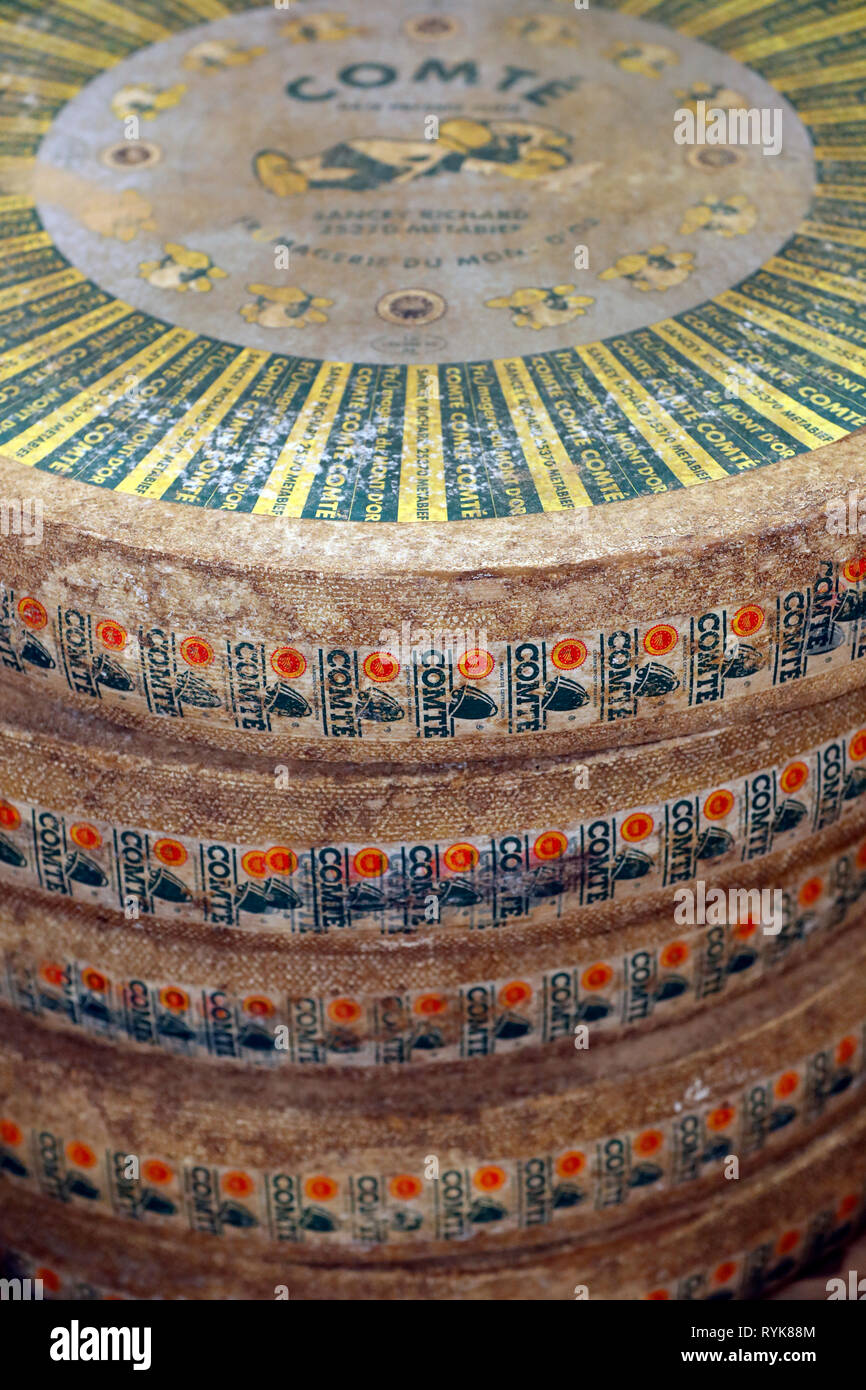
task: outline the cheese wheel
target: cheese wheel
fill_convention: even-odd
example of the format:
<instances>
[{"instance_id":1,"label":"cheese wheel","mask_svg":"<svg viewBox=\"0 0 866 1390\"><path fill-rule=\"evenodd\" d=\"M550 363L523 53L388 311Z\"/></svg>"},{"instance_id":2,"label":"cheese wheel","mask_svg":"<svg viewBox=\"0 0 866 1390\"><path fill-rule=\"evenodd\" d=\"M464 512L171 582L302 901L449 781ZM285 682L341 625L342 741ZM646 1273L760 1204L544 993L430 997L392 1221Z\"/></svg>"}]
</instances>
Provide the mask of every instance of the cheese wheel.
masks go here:
<instances>
[{"instance_id":1,"label":"cheese wheel","mask_svg":"<svg viewBox=\"0 0 866 1390\"><path fill-rule=\"evenodd\" d=\"M519 932L453 932L411 943L386 938L364 942L312 935L287 944L280 932L232 933L150 918L129 922L110 912L8 889L0 906L0 1002L47 1027L84 1032L120 1046L154 1048L217 1064L341 1068L440 1065L543 1047L579 1048L599 1038L641 1034L685 1016L710 1010L742 991L770 981L804 957L814 959L861 917L866 903L866 809L852 826L836 825L815 836L807 859L801 846L737 867L735 885L717 898L704 889L704 906L633 920L628 903L616 905L616 917L592 929L582 919L530 925Z\"/></svg>"},{"instance_id":2,"label":"cheese wheel","mask_svg":"<svg viewBox=\"0 0 866 1390\"><path fill-rule=\"evenodd\" d=\"M19 685L60 693L157 732L176 725L184 737L311 757L431 761L607 746L721 723L742 704L760 711L803 703L828 669L862 682L864 528L863 175L846 82L861 39L854 25L828 31L806 0L733 17L725 0L687 0L667 22L661 6L627 3L532 15L514 0L478 0L467 13L406 16L398 0L382 0L375 15L286 15L270 6L132 0L95 16L62 7L9 20L8 93L0 218L0 497L4 498L2 660Z\"/></svg>"},{"instance_id":3,"label":"cheese wheel","mask_svg":"<svg viewBox=\"0 0 866 1390\"><path fill-rule=\"evenodd\" d=\"M427 769L424 773L390 767L317 769L301 764L271 766L223 753L198 762L183 747L159 748L132 734L106 743L104 725L46 703L33 708L11 693L0 694L0 750L4 763L0 832L0 881L127 911L252 929L271 924L297 935L355 929L391 936L449 927L475 928L507 921L541 921L619 901L669 908L673 887L807 841L816 830L854 816L866 790L866 696L858 690L830 704L755 721L746 744L739 727L591 756L583 764L564 759Z\"/></svg>"},{"instance_id":4,"label":"cheese wheel","mask_svg":"<svg viewBox=\"0 0 866 1390\"><path fill-rule=\"evenodd\" d=\"M824 1267L825 1277L817 1296L826 1297L826 1262L838 1258L863 1222L866 1120L862 1112L849 1117L797 1153L749 1178L727 1183L716 1205L684 1215L675 1223L641 1222L616 1238L564 1240L545 1248L472 1256L451 1250L449 1259L401 1266L311 1265L297 1261L297 1247L249 1252L236 1242L216 1242L198 1233L175 1239L141 1223L122 1222L106 1216L96 1234L88 1213L74 1206L48 1203L0 1183L0 1267L7 1277L42 1279L45 1298L90 1299L94 1298L351 1300L604 1300L759 1299L801 1271Z\"/></svg>"},{"instance_id":5,"label":"cheese wheel","mask_svg":"<svg viewBox=\"0 0 866 1390\"><path fill-rule=\"evenodd\" d=\"M691 1203L720 1202L731 1155L749 1176L861 1106L866 1015L866 949L862 928L837 943L822 969L810 960L753 996L734 998L711 1014L656 1031L636 1049L631 1040L593 1043L586 1051L454 1066L419 1089L413 1077L398 1071L367 1087L365 1073L330 1077L260 1073L254 1088L245 1073L207 1071L203 1086L186 1059L136 1055L72 1037L62 1041L25 1020L7 1019L0 1049L0 1094L4 1173L10 1182L86 1209L97 1220L113 1212L174 1232L196 1231L251 1249L282 1241L297 1243L301 1260L356 1259L377 1263L447 1255L458 1241L477 1248L528 1247L579 1232L616 1231L642 1214L673 1213Z\"/></svg>"}]
</instances>

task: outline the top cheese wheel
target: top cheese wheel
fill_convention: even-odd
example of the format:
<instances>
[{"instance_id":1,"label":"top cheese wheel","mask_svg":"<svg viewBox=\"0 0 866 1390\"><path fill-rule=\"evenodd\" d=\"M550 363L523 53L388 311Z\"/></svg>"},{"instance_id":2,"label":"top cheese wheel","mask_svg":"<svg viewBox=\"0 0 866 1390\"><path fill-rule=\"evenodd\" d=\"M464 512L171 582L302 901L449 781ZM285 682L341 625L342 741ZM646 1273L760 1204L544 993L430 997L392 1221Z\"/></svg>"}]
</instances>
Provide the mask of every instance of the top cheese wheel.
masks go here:
<instances>
[{"instance_id":1,"label":"top cheese wheel","mask_svg":"<svg viewBox=\"0 0 866 1390\"><path fill-rule=\"evenodd\" d=\"M168 715L190 738L248 746L262 739L310 755L435 759L596 746L708 726L723 703L794 703L810 680L864 651L863 469L866 225L858 79L866 48L859 10L821 18L812 4L642 0L580 8L552 2L535 14L510 0L408 14L393 0L357 16L241 0L131 0L124 4L71 1L0 23L5 72L0 213L0 496L3 500L0 637L4 667L146 725Z\"/></svg>"}]
</instances>

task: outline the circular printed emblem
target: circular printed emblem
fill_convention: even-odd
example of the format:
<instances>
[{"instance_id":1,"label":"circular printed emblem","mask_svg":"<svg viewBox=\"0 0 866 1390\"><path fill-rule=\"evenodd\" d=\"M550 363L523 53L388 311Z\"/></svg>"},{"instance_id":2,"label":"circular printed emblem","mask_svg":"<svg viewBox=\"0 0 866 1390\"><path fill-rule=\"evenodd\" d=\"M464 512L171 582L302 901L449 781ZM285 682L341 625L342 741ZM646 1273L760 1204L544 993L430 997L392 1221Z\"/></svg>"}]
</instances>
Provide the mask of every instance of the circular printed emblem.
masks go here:
<instances>
[{"instance_id":1,"label":"circular printed emblem","mask_svg":"<svg viewBox=\"0 0 866 1390\"><path fill-rule=\"evenodd\" d=\"M780 776L780 785L783 791L789 794L797 792L804 786L809 776L809 766L803 762L798 761L787 766Z\"/></svg>"},{"instance_id":2,"label":"circular printed emblem","mask_svg":"<svg viewBox=\"0 0 866 1390\"><path fill-rule=\"evenodd\" d=\"M39 630L44 628L48 621L47 612L44 606L37 599L30 597L24 597L18 603L17 610L23 624L31 630Z\"/></svg>"},{"instance_id":3,"label":"circular printed emblem","mask_svg":"<svg viewBox=\"0 0 866 1390\"><path fill-rule=\"evenodd\" d=\"M95 969L89 968L82 972L82 981L86 988L92 992L97 993L105 993L109 988L109 981L105 975Z\"/></svg>"},{"instance_id":4,"label":"circular printed emblem","mask_svg":"<svg viewBox=\"0 0 866 1390\"><path fill-rule=\"evenodd\" d=\"M551 653L551 661L556 668L562 670L571 670L579 668L586 660L588 652L585 643L579 639L563 639L555 644Z\"/></svg>"},{"instance_id":5,"label":"circular printed emblem","mask_svg":"<svg viewBox=\"0 0 866 1390\"><path fill-rule=\"evenodd\" d=\"M266 877L268 870L266 855L262 850L252 850L247 852L242 856L241 863L244 872L253 877Z\"/></svg>"},{"instance_id":6,"label":"circular printed emblem","mask_svg":"<svg viewBox=\"0 0 866 1390\"><path fill-rule=\"evenodd\" d=\"M559 1157L556 1161L555 1166L557 1174L561 1177L574 1177L585 1169L587 1161L585 1154L579 1151L571 1150Z\"/></svg>"},{"instance_id":7,"label":"circular printed emblem","mask_svg":"<svg viewBox=\"0 0 866 1390\"><path fill-rule=\"evenodd\" d=\"M751 604L741 607L734 615L731 625L734 632L738 637L745 637L754 635L764 626L765 618L763 610L759 606Z\"/></svg>"},{"instance_id":8,"label":"circular printed emblem","mask_svg":"<svg viewBox=\"0 0 866 1390\"><path fill-rule=\"evenodd\" d=\"M70 837L76 845L85 850L99 848L103 843L103 838L97 828L88 823L76 823L71 826L69 831Z\"/></svg>"},{"instance_id":9,"label":"circular printed emblem","mask_svg":"<svg viewBox=\"0 0 866 1390\"><path fill-rule=\"evenodd\" d=\"M400 672L400 664L389 652L374 652L363 661L363 669L368 678L377 683L387 683L393 681Z\"/></svg>"},{"instance_id":10,"label":"circular printed emblem","mask_svg":"<svg viewBox=\"0 0 866 1390\"><path fill-rule=\"evenodd\" d=\"M428 42L445 40L457 36L461 30L460 21L451 16L436 14L413 17L405 22L404 29L407 35L411 38Z\"/></svg>"},{"instance_id":11,"label":"circular printed emblem","mask_svg":"<svg viewBox=\"0 0 866 1390\"><path fill-rule=\"evenodd\" d=\"M42 1281L43 1287L54 1293L59 1292L62 1286L62 1282L59 1275L53 1270L47 1267L40 1267L35 1270L35 1278Z\"/></svg>"},{"instance_id":12,"label":"circular printed emblem","mask_svg":"<svg viewBox=\"0 0 866 1390\"><path fill-rule=\"evenodd\" d=\"M172 1181L174 1174L172 1168L162 1160L149 1159L142 1166L142 1176L150 1183L157 1185L164 1185Z\"/></svg>"},{"instance_id":13,"label":"circular printed emblem","mask_svg":"<svg viewBox=\"0 0 866 1390\"><path fill-rule=\"evenodd\" d=\"M5 1144L12 1146L17 1146L23 1141L23 1133L19 1126L6 1118L0 1121L0 1140Z\"/></svg>"},{"instance_id":14,"label":"circular printed emblem","mask_svg":"<svg viewBox=\"0 0 866 1390\"><path fill-rule=\"evenodd\" d=\"M249 1197L255 1189L255 1181L248 1173L241 1171L232 1171L223 1175L221 1179L221 1188L227 1194L240 1199Z\"/></svg>"},{"instance_id":15,"label":"circular printed emblem","mask_svg":"<svg viewBox=\"0 0 866 1390\"><path fill-rule=\"evenodd\" d=\"M390 323L406 327L418 327L425 326L442 318L446 311L447 305L445 299L437 293L424 289L403 289L387 293L378 302L376 308L380 317Z\"/></svg>"},{"instance_id":16,"label":"circular printed emblem","mask_svg":"<svg viewBox=\"0 0 866 1390\"><path fill-rule=\"evenodd\" d=\"M421 1180L413 1175L403 1174L393 1177L389 1182L389 1193L398 1200L403 1201L413 1200L422 1194L423 1184Z\"/></svg>"},{"instance_id":17,"label":"circular printed emblem","mask_svg":"<svg viewBox=\"0 0 866 1390\"><path fill-rule=\"evenodd\" d=\"M735 804L735 795L728 789L719 789L710 794L704 802L703 811L705 818L712 821L724 819L731 811Z\"/></svg>"},{"instance_id":18,"label":"circular printed emblem","mask_svg":"<svg viewBox=\"0 0 866 1390\"><path fill-rule=\"evenodd\" d=\"M413 1011L421 1016L427 1017L439 1015L447 1010L448 1006L447 999L441 994L424 994L414 1001Z\"/></svg>"},{"instance_id":19,"label":"circular printed emblem","mask_svg":"<svg viewBox=\"0 0 866 1390\"><path fill-rule=\"evenodd\" d=\"M89 1169L96 1166L97 1160L95 1153L89 1146L79 1141L74 1141L66 1146L66 1155L70 1163L77 1168Z\"/></svg>"},{"instance_id":20,"label":"circular printed emblem","mask_svg":"<svg viewBox=\"0 0 866 1390\"><path fill-rule=\"evenodd\" d=\"M853 1058L857 1050L857 1038L850 1034L840 1041L836 1049L836 1060L839 1065L844 1065Z\"/></svg>"},{"instance_id":21,"label":"circular printed emblem","mask_svg":"<svg viewBox=\"0 0 866 1390\"><path fill-rule=\"evenodd\" d=\"M781 1099L791 1096L797 1089L800 1083L800 1079L799 1074L795 1071L787 1071L780 1076L775 1083L774 1090L777 1097Z\"/></svg>"},{"instance_id":22,"label":"circular printed emblem","mask_svg":"<svg viewBox=\"0 0 866 1390\"><path fill-rule=\"evenodd\" d=\"M188 1009L190 1001L188 993L184 990L177 987L164 987L159 992L159 1000L163 1007L172 1012L182 1012Z\"/></svg>"},{"instance_id":23,"label":"circular printed emblem","mask_svg":"<svg viewBox=\"0 0 866 1390\"><path fill-rule=\"evenodd\" d=\"M858 1195L852 1193L844 1197L839 1204L838 1212L838 1216L840 1220L844 1219L852 1214L860 1206L860 1199Z\"/></svg>"},{"instance_id":24,"label":"circular printed emblem","mask_svg":"<svg viewBox=\"0 0 866 1390\"><path fill-rule=\"evenodd\" d=\"M714 1272L713 1277L714 1283L721 1285L728 1283L734 1278L738 1271L738 1265L732 1261L725 1261L718 1266Z\"/></svg>"},{"instance_id":25,"label":"circular printed emblem","mask_svg":"<svg viewBox=\"0 0 866 1390\"><path fill-rule=\"evenodd\" d=\"M671 1296L668 1290L662 1288L651 1291L645 1295L645 1301L669 1301Z\"/></svg>"},{"instance_id":26,"label":"circular printed emblem","mask_svg":"<svg viewBox=\"0 0 866 1390\"><path fill-rule=\"evenodd\" d=\"M675 628L666 624L659 624L648 630L643 641L644 648L648 654L655 656L665 655L674 649L678 641L678 634Z\"/></svg>"},{"instance_id":27,"label":"circular printed emblem","mask_svg":"<svg viewBox=\"0 0 866 1390\"><path fill-rule=\"evenodd\" d=\"M211 644L201 637L192 636L183 640L180 645L180 653L183 660L191 667L201 667L210 665L215 657Z\"/></svg>"},{"instance_id":28,"label":"circular printed emblem","mask_svg":"<svg viewBox=\"0 0 866 1390\"><path fill-rule=\"evenodd\" d=\"M823 881L818 877L812 877L801 888L798 895L798 901L801 906L806 907L813 905L821 896L823 891Z\"/></svg>"},{"instance_id":29,"label":"circular printed emblem","mask_svg":"<svg viewBox=\"0 0 866 1390\"><path fill-rule=\"evenodd\" d=\"M644 1157L650 1156L656 1153L663 1147L664 1137L661 1131L657 1129L652 1129L643 1132L637 1136L634 1142L634 1151Z\"/></svg>"},{"instance_id":30,"label":"circular printed emblem","mask_svg":"<svg viewBox=\"0 0 866 1390\"><path fill-rule=\"evenodd\" d=\"M598 991L608 986L614 977L614 970L608 963L597 963L584 971L581 977L581 984L583 989L589 991Z\"/></svg>"},{"instance_id":31,"label":"circular printed emblem","mask_svg":"<svg viewBox=\"0 0 866 1390\"><path fill-rule=\"evenodd\" d=\"M347 1024L356 1022L361 1018L363 1011L361 1005L353 999L343 997L331 1001L327 1007L327 1012L332 1021L341 1024Z\"/></svg>"},{"instance_id":32,"label":"circular printed emblem","mask_svg":"<svg viewBox=\"0 0 866 1390\"><path fill-rule=\"evenodd\" d=\"M171 867L180 867L187 861L188 853L182 843L174 839L162 838L155 842L153 849L154 856L164 864Z\"/></svg>"},{"instance_id":33,"label":"circular printed emblem","mask_svg":"<svg viewBox=\"0 0 866 1390\"><path fill-rule=\"evenodd\" d=\"M56 987L63 986L67 981L68 977L68 973L65 967L58 963L52 962L46 962L41 967L39 972L41 977L49 986Z\"/></svg>"},{"instance_id":34,"label":"circular printed emblem","mask_svg":"<svg viewBox=\"0 0 866 1390\"><path fill-rule=\"evenodd\" d=\"M464 653L457 663L458 670L466 679L484 679L493 671L495 664L495 659L489 652L479 649L473 649Z\"/></svg>"},{"instance_id":35,"label":"circular printed emblem","mask_svg":"<svg viewBox=\"0 0 866 1390\"><path fill-rule=\"evenodd\" d=\"M538 837L533 846L533 854L538 860L547 861L559 859L567 852L568 842L566 835L557 831L548 831Z\"/></svg>"},{"instance_id":36,"label":"circular printed emblem","mask_svg":"<svg viewBox=\"0 0 866 1390\"><path fill-rule=\"evenodd\" d=\"M494 1165L486 1165L476 1170L473 1176L473 1181L476 1187L485 1192L497 1191L503 1187L507 1180L505 1171L501 1167Z\"/></svg>"},{"instance_id":37,"label":"circular printed emblem","mask_svg":"<svg viewBox=\"0 0 866 1390\"><path fill-rule=\"evenodd\" d=\"M339 1191L339 1184L333 1179L325 1175L316 1175L307 1179L304 1185L305 1195L312 1200L319 1201L328 1201L333 1199Z\"/></svg>"},{"instance_id":38,"label":"circular printed emblem","mask_svg":"<svg viewBox=\"0 0 866 1390\"><path fill-rule=\"evenodd\" d=\"M508 1008L515 1008L527 1003L532 996L532 987L524 981L512 981L499 990L499 1000L502 1006Z\"/></svg>"},{"instance_id":39,"label":"circular printed emblem","mask_svg":"<svg viewBox=\"0 0 866 1390\"><path fill-rule=\"evenodd\" d=\"M300 677L306 671L307 665L306 659L297 649L290 647L281 647L273 652L270 659L270 664L275 673L279 676L288 679L294 679Z\"/></svg>"},{"instance_id":40,"label":"circular printed emblem","mask_svg":"<svg viewBox=\"0 0 866 1390\"><path fill-rule=\"evenodd\" d=\"M849 752L850 756L853 761L859 761L866 757L866 729L858 731L852 739L849 745Z\"/></svg>"},{"instance_id":41,"label":"circular printed emblem","mask_svg":"<svg viewBox=\"0 0 866 1390\"><path fill-rule=\"evenodd\" d=\"M468 843L457 843L447 848L443 854L443 863L451 872L468 872L475 868L480 860L480 852L476 847Z\"/></svg>"},{"instance_id":42,"label":"circular printed emblem","mask_svg":"<svg viewBox=\"0 0 866 1390\"><path fill-rule=\"evenodd\" d=\"M17 808L10 803L3 801L0 804L0 826L8 830L14 830L20 827L21 823L21 816Z\"/></svg>"},{"instance_id":43,"label":"circular printed emblem","mask_svg":"<svg viewBox=\"0 0 866 1390\"><path fill-rule=\"evenodd\" d=\"M352 860L355 873L362 878L378 878L388 870L389 862L387 855L381 850L376 848L366 848L357 852Z\"/></svg>"},{"instance_id":44,"label":"circular printed emblem","mask_svg":"<svg viewBox=\"0 0 866 1390\"><path fill-rule=\"evenodd\" d=\"M684 964L688 959L690 954L688 945L680 940L667 945L660 954L660 964L667 969L674 969Z\"/></svg>"},{"instance_id":45,"label":"circular printed emblem","mask_svg":"<svg viewBox=\"0 0 866 1390\"><path fill-rule=\"evenodd\" d=\"M654 826L653 817L643 811L631 814L627 817L620 828L621 837L631 843L642 841L652 833Z\"/></svg>"},{"instance_id":46,"label":"circular printed emblem","mask_svg":"<svg viewBox=\"0 0 866 1390\"><path fill-rule=\"evenodd\" d=\"M152 142L139 140L124 140L107 146L101 153L101 161L111 169L126 171L139 171L158 162L161 157L160 148Z\"/></svg>"},{"instance_id":47,"label":"circular printed emblem","mask_svg":"<svg viewBox=\"0 0 866 1390\"><path fill-rule=\"evenodd\" d=\"M813 104L811 85L785 66L784 159L765 158L766 142L714 129L722 145L705 141L706 112L726 124L729 110L779 110L778 90L742 56L762 54L775 75L787 40L813 21L807 0L757 8L748 39L708 11L693 35L663 22L670 5L524 8L481 0L454 13L407 14L400 0L380 0L373 12L284 12L252 0L227 4L124 0L124 37L110 40L78 1L19 16L5 67L23 102L45 103L43 68L62 98L15 132L14 156L24 167L38 155L40 171L16 212L37 217L41 238L21 262L20 217L9 219L0 255L29 315L12 376L23 376L46 331L35 288L68 267L99 293L99 333L133 310L135 331L111 333L111 368L121 386L106 401L99 374L68 401L52 402L50 431L11 411L1 443L5 456L78 481L172 504L324 522L420 524L574 511L718 480L841 437L845 396L829 382L801 397L810 369L790 353L790 328L766 300L765 278L796 283L784 303L809 302L800 264L786 253L810 212L817 176L814 148L796 103ZM834 33L833 61L820 76L826 110L844 109L860 32ZM712 399L722 377L743 385L733 408L693 419L680 404L683 390ZM859 227L860 162L845 165L846 236ZM817 239L815 274L830 273L846 249L832 250L841 215ZM838 355L833 324L803 323L819 356ZM737 360L720 323L752 333L748 370ZM633 433L637 399L641 440L607 472L612 440ZM86 341L94 308L86 295L65 332ZM120 138L133 117L138 139ZM776 380L779 359L794 379Z\"/></svg>"},{"instance_id":48,"label":"circular printed emblem","mask_svg":"<svg viewBox=\"0 0 866 1390\"><path fill-rule=\"evenodd\" d=\"M295 872L298 866L298 857L292 849L284 846L274 846L267 850L265 856L265 861L268 868L272 873L281 874L289 876Z\"/></svg>"},{"instance_id":49,"label":"circular printed emblem","mask_svg":"<svg viewBox=\"0 0 866 1390\"><path fill-rule=\"evenodd\" d=\"M97 623L96 634L97 639L107 650L118 651L124 650L128 639L128 634L125 628L113 620L102 620Z\"/></svg>"},{"instance_id":50,"label":"circular printed emblem","mask_svg":"<svg viewBox=\"0 0 866 1390\"><path fill-rule=\"evenodd\" d=\"M784 1232L777 1242L776 1247L777 1253L781 1255L786 1255L792 1252L798 1245L802 1236L799 1231L794 1229Z\"/></svg>"},{"instance_id":51,"label":"circular printed emblem","mask_svg":"<svg viewBox=\"0 0 866 1390\"><path fill-rule=\"evenodd\" d=\"M866 557L861 558L847 563L843 566L842 572L845 579L853 585L859 583L866 575Z\"/></svg>"},{"instance_id":52,"label":"circular printed emblem","mask_svg":"<svg viewBox=\"0 0 866 1390\"><path fill-rule=\"evenodd\" d=\"M243 1010L252 1017L261 1018L273 1017L276 1011L273 1002L265 996L255 995L246 997L243 1001Z\"/></svg>"},{"instance_id":53,"label":"circular printed emblem","mask_svg":"<svg viewBox=\"0 0 866 1390\"><path fill-rule=\"evenodd\" d=\"M707 1127L714 1132L718 1132L727 1129L731 1124L735 1118L736 1112L735 1107L728 1105L722 1105L713 1110L706 1118Z\"/></svg>"}]
</instances>

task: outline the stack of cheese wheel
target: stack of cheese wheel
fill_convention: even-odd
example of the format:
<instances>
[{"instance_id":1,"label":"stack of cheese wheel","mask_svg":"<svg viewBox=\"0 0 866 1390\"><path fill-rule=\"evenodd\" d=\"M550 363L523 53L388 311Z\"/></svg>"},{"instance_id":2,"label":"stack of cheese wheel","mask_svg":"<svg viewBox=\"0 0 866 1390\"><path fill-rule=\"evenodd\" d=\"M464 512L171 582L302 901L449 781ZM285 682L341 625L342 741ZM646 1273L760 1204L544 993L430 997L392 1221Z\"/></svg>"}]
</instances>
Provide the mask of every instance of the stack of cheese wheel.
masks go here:
<instances>
[{"instance_id":1,"label":"stack of cheese wheel","mask_svg":"<svg viewBox=\"0 0 866 1390\"><path fill-rule=\"evenodd\" d=\"M858 17L817 20L810 5L653 0L538 9L492 0L410 16L393 0L360 17L223 0L131 1L2 21L5 79L0 214L0 1261L65 1298L758 1298L851 1237L864 1211L866 1028L866 391L864 169L848 74L866 53Z\"/></svg>"}]
</instances>

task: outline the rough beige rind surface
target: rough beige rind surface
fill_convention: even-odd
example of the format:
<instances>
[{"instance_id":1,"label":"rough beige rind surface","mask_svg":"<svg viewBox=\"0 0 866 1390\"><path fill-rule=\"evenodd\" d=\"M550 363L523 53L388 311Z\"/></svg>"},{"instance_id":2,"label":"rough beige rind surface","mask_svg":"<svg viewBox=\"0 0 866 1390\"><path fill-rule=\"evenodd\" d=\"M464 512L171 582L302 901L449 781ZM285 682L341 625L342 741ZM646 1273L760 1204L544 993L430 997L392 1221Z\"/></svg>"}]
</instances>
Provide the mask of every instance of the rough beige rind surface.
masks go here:
<instances>
[{"instance_id":1,"label":"rough beige rind surface","mask_svg":"<svg viewBox=\"0 0 866 1390\"><path fill-rule=\"evenodd\" d=\"M246 1075L198 1070L183 1059L145 1058L74 1038L58 1049L56 1036L15 1020L6 1023L0 1059L0 1111L20 1153L37 1157L24 1138L38 1135L44 1181L52 1188L65 1170L100 1185L123 1155L138 1155L146 1179L148 1161L157 1159L189 1184L197 1172L259 1216L226 1234L248 1247L275 1239L275 1218L265 1217L261 1188L273 1184L264 1174L296 1174L315 1210L353 1187L407 1180L417 1187L407 1209L428 1208L421 1175L433 1154L443 1174L462 1173L476 1202L491 1196L502 1206L503 1229L472 1226L464 1211L461 1230L475 1248L549 1243L549 1230L521 1215L507 1186L535 1165L556 1163L560 1176L612 1192L622 1177L593 1167L604 1155L630 1148L632 1175L661 1163L659 1187L631 1182L614 1203L571 1203L551 1216L562 1233L623 1227L638 1211L659 1213L715 1197L726 1187L722 1159L738 1152L744 1178L828 1127L859 1104L866 983L862 931L842 939L827 961L826 983L816 988L814 963L809 960L779 983L709 1014L656 1033L636 1051L630 1040L540 1058L498 1058L492 1065L454 1066L420 1090L410 1077L377 1078L375 1091L357 1074L311 1080L300 1074L260 1075L252 1092ZM447 1254L449 1225L431 1213L422 1228L380 1236L383 1243L366 1248L341 1196L337 1229L324 1235L311 1226L302 1259L333 1259L333 1245L373 1263ZM698 1145L722 1141L713 1161L682 1169L683 1151L696 1115ZM111 1212L104 1195L86 1205L95 1217ZM769 1109L788 1112L787 1124L769 1125ZM401 1206L393 1201L376 1209L383 1222ZM179 1230L190 1223L180 1211L167 1219Z\"/></svg>"},{"instance_id":2,"label":"rough beige rind surface","mask_svg":"<svg viewBox=\"0 0 866 1390\"><path fill-rule=\"evenodd\" d=\"M290 946L279 931L235 932L147 917L131 923L117 913L75 905L53 896L8 890L0 903L0 1001L59 1030L87 1031L121 1046L172 1049L175 1043L158 1026L167 1019L183 1022L185 1055L223 1064L354 1066L416 1064L425 1066L551 1045L589 1016L593 1038L642 1034L695 1013L703 1013L821 952L858 918L866 889L866 814L865 809L810 841L727 872L738 890L766 889L782 892L781 921L765 933L746 911L741 922L726 909L724 926L683 924L671 908L646 916L647 903L617 903L513 931L472 932L358 941L337 935L295 937ZM213 1008L229 1017L233 1044L228 1053L212 1031ZM286 1047L274 1047L280 1028Z\"/></svg>"},{"instance_id":3,"label":"rough beige rind surface","mask_svg":"<svg viewBox=\"0 0 866 1390\"><path fill-rule=\"evenodd\" d=\"M293 642L318 647L376 650L394 632L479 633L490 643L550 640L568 633L626 630L741 605L798 590L808 593L822 567L859 560L863 537L828 535L826 505L863 485L865 431L843 441L763 470L686 491L577 513L419 527L316 523L190 509L108 493L0 460L0 495L33 497L45 506L45 541L36 548L11 535L0 541L0 575L15 597L37 597L49 616L62 609L120 623L131 633L154 627L181 635L205 632L218 648L246 637L262 641L267 652ZM753 696L683 709L680 694L642 703L638 717L528 734L464 732L457 738L404 741L404 729L372 724L350 742L357 760L431 761L582 751L713 726L751 714ZM303 727L268 734L219 717L205 721L189 705L173 733L196 742L266 749L269 755L338 759L346 755L340 738L305 738ZM754 710L792 708L830 693L813 657L807 677L778 685L754 697ZM108 692L100 703L108 717L164 735L167 720L148 713L142 699L116 704ZM862 682L862 662L837 677L842 685Z\"/></svg>"},{"instance_id":4,"label":"rough beige rind surface","mask_svg":"<svg viewBox=\"0 0 866 1390\"><path fill-rule=\"evenodd\" d=\"M619 1238L565 1240L547 1248L460 1257L452 1248L447 1259L398 1268L298 1264L291 1250L257 1251L253 1258L237 1247L194 1234L179 1241L141 1227L106 1218L97 1240L88 1214L22 1195L0 1183L0 1246L26 1255L18 1267L24 1275L47 1269L59 1282L58 1297L118 1296L135 1298L269 1301L288 1294L290 1300L449 1301L574 1300L576 1285L586 1285L590 1300L630 1301L651 1298L705 1298L722 1288L734 1289L736 1297L754 1300L803 1265L841 1249L853 1237L863 1214L865 1116L850 1118L791 1158L749 1179L726 1185L724 1207L685 1214L675 1223L643 1222Z\"/></svg>"}]
</instances>

